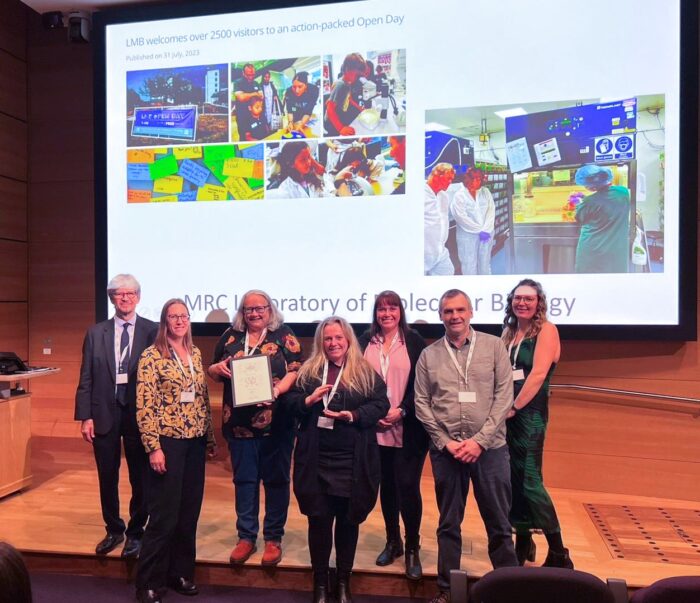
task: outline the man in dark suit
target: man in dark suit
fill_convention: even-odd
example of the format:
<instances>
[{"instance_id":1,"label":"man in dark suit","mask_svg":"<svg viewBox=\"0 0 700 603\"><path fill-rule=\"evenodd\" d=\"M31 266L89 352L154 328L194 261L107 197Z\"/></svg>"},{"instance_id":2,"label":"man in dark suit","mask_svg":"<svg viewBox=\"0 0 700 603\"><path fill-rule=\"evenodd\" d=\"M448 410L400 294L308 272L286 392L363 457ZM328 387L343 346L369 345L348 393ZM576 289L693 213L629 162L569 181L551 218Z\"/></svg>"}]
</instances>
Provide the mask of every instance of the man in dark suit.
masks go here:
<instances>
[{"instance_id":1,"label":"man in dark suit","mask_svg":"<svg viewBox=\"0 0 700 603\"><path fill-rule=\"evenodd\" d=\"M136 420L136 377L139 358L144 349L154 342L158 324L136 315L136 306L140 300L140 285L132 275L121 274L114 277L107 286L107 293L115 309L115 317L90 327L84 339L80 379L76 394L75 419L81 421L81 432L84 440L92 444L98 473L102 513L106 526L107 535L96 546L97 555L106 555L127 538L121 556L137 558L140 551L141 539L148 516L146 494L148 458L142 445ZM124 446L132 492L129 508L130 519L127 526L120 516L118 488L122 438Z\"/></svg>"}]
</instances>

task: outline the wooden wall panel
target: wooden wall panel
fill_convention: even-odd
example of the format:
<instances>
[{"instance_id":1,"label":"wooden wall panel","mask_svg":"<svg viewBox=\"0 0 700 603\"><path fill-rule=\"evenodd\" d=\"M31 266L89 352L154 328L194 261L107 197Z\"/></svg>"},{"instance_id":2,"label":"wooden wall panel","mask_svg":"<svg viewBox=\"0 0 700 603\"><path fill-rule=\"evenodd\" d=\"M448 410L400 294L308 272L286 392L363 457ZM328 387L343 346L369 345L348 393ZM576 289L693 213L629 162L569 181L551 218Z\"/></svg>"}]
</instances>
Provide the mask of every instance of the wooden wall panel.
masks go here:
<instances>
[{"instance_id":1,"label":"wooden wall panel","mask_svg":"<svg viewBox=\"0 0 700 603\"><path fill-rule=\"evenodd\" d=\"M28 304L25 302L0 302L0 351L13 351L21 358L26 360L28 357L27 334L28 328Z\"/></svg>"},{"instance_id":2,"label":"wooden wall panel","mask_svg":"<svg viewBox=\"0 0 700 603\"><path fill-rule=\"evenodd\" d=\"M27 241L27 186L25 182L13 180L4 177L0 177L0 239L10 239L18 241Z\"/></svg>"},{"instance_id":3,"label":"wooden wall panel","mask_svg":"<svg viewBox=\"0 0 700 603\"><path fill-rule=\"evenodd\" d=\"M0 112L25 121L27 117L27 91L26 62L5 51L0 50Z\"/></svg>"},{"instance_id":4,"label":"wooden wall panel","mask_svg":"<svg viewBox=\"0 0 700 603\"><path fill-rule=\"evenodd\" d=\"M32 182L31 187L32 208L30 237L33 244L50 244L57 240L66 241L94 241L94 213L93 209L94 187L92 181L80 181L76 182Z\"/></svg>"},{"instance_id":5,"label":"wooden wall panel","mask_svg":"<svg viewBox=\"0 0 700 603\"><path fill-rule=\"evenodd\" d=\"M0 113L0 176L5 176L16 180L27 181L27 126L26 122L10 116Z\"/></svg>"},{"instance_id":6,"label":"wooden wall panel","mask_svg":"<svg viewBox=\"0 0 700 603\"><path fill-rule=\"evenodd\" d=\"M27 243L23 242L0 239L0 301L27 301Z\"/></svg>"},{"instance_id":7,"label":"wooden wall panel","mask_svg":"<svg viewBox=\"0 0 700 603\"><path fill-rule=\"evenodd\" d=\"M22 60L26 60L26 44L27 16L30 11L27 6L19 0L0 0L0 9L2 16L0 19L0 49L9 53Z\"/></svg>"},{"instance_id":8,"label":"wooden wall panel","mask_svg":"<svg viewBox=\"0 0 700 603\"><path fill-rule=\"evenodd\" d=\"M60 241L30 244L31 262L30 283L32 308L31 313L32 321L48 303L91 301L94 297L94 261L93 246L91 242L68 242Z\"/></svg>"}]
</instances>

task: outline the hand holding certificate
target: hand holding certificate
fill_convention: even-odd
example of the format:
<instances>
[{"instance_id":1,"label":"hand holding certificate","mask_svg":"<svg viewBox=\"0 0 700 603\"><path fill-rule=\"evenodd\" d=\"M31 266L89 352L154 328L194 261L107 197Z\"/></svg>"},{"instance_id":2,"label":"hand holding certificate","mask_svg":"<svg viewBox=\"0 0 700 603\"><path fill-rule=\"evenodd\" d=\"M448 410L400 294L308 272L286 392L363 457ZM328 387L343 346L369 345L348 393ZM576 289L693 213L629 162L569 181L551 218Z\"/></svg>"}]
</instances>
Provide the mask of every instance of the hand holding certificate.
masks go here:
<instances>
[{"instance_id":1,"label":"hand holding certificate","mask_svg":"<svg viewBox=\"0 0 700 603\"><path fill-rule=\"evenodd\" d=\"M230 364L232 388L233 406L238 407L256 404L267 403L274 401L273 387L270 361L269 356L261 354L235 359L231 359Z\"/></svg>"}]
</instances>

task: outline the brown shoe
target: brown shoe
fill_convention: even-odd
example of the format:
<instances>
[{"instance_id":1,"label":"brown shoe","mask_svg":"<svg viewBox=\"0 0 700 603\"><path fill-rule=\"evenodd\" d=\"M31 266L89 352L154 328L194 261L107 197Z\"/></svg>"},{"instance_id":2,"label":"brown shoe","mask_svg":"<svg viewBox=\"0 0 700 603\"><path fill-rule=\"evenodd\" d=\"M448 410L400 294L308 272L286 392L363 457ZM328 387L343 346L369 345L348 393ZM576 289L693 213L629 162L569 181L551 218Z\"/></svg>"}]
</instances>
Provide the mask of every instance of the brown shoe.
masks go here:
<instances>
[{"instance_id":1,"label":"brown shoe","mask_svg":"<svg viewBox=\"0 0 700 603\"><path fill-rule=\"evenodd\" d=\"M265 566L275 566L281 561L282 555L281 543L277 541L266 541L261 563Z\"/></svg>"},{"instance_id":2,"label":"brown shoe","mask_svg":"<svg viewBox=\"0 0 700 603\"><path fill-rule=\"evenodd\" d=\"M246 540L240 540L236 546L232 551L230 555L230 562L233 564L243 564L257 551L256 546L254 542Z\"/></svg>"}]
</instances>

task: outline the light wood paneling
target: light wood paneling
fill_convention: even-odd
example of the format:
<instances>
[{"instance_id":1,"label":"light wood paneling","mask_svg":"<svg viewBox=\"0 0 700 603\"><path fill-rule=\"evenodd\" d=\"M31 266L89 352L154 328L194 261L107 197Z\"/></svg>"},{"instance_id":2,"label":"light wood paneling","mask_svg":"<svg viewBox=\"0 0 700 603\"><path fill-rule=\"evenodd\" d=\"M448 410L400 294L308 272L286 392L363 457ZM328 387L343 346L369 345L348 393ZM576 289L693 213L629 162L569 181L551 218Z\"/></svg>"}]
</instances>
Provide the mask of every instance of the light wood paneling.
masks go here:
<instances>
[{"instance_id":1,"label":"light wood paneling","mask_svg":"<svg viewBox=\"0 0 700 603\"><path fill-rule=\"evenodd\" d=\"M27 243L7 240L0 240L0 301L27 301L27 276L28 272L27 257Z\"/></svg>"},{"instance_id":2,"label":"light wood paneling","mask_svg":"<svg viewBox=\"0 0 700 603\"><path fill-rule=\"evenodd\" d=\"M16 180L27 181L27 123L17 119L0 113L0 176L5 176Z\"/></svg>"},{"instance_id":3,"label":"light wood paneling","mask_svg":"<svg viewBox=\"0 0 700 603\"><path fill-rule=\"evenodd\" d=\"M26 62L5 51L0 50L0 112L24 121L26 121L27 115L27 91Z\"/></svg>"},{"instance_id":4,"label":"light wood paneling","mask_svg":"<svg viewBox=\"0 0 700 603\"><path fill-rule=\"evenodd\" d=\"M27 187L26 183L2 177L0 177L0 238L11 239L18 241L27 241Z\"/></svg>"},{"instance_id":5,"label":"light wood paneling","mask_svg":"<svg viewBox=\"0 0 700 603\"><path fill-rule=\"evenodd\" d=\"M66 242L56 241L52 243L30 243L31 261L30 286L32 294L31 319L38 318L42 308L47 303L70 302L76 301L83 302L94 299L94 250L91 242Z\"/></svg>"},{"instance_id":6,"label":"light wood paneling","mask_svg":"<svg viewBox=\"0 0 700 603\"><path fill-rule=\"evenodd\" d=\"M0 9L2 12L2 18L0 18L0 49L8 52L18 58L24 60L26 57L26 43L27 15L31 12L29 8L19 0L0 0Z\"/></svg>"},{"instance_id":7,"label":"light wood paneling","mask_svg":"<svg viewBox=\"0 0 700 603\"><path fill-rule=\"evenodd\" d=\"M25 302L0 302L0 351L13 351L21 358L26 360L28 357L27 334L28 328L28 304Z\"/></svg>"},{"instance_id":8,"label":"light wood paneling","mask_svg":"<svg viewBox=\"0 0 700 603\"><path fill-rule=\"evenodd\" d=\"M30 396L23 396L14 396L9 399L0 399L0 448L3 452L0 456L0 498L28 486L31 481L31 426L30 412L31 402Z\"/></svg>"}]
</instances>

